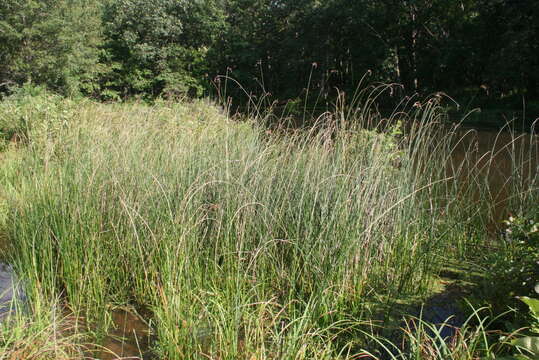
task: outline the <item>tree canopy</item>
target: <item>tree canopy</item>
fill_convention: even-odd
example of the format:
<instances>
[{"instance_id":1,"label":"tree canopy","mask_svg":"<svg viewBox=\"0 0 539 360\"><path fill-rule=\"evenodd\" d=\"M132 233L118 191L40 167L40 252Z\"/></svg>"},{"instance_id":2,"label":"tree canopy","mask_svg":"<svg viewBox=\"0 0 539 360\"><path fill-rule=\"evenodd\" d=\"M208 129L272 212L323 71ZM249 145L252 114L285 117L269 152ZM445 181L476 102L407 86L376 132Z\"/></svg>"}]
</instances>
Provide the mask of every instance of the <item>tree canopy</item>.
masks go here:
<instances>
[{"instance_id":1,"label":"tree canopy","mask_svg":"<svg viewBox=\"0 0 539 360\"><path fill-rule=\"evenodd\" d=\"M11 84L38 83L65 94L78 93L105 99L126 97L139 94L148 97L176 94L200 96L211 91L216 76L226 74L234 78L250 93L268 92L278 99L288 99L300 95L308 85L326 96L336 90L352 92L367 71L378 81L402 83L406 92L425 91L466 91L470 89L496 98L516 94L537 101L539 69L539 3L534 0L300 0L292 1L262 0L3 0L0 6L0 90L5 92Z\"/></svg>"}]
</instances>

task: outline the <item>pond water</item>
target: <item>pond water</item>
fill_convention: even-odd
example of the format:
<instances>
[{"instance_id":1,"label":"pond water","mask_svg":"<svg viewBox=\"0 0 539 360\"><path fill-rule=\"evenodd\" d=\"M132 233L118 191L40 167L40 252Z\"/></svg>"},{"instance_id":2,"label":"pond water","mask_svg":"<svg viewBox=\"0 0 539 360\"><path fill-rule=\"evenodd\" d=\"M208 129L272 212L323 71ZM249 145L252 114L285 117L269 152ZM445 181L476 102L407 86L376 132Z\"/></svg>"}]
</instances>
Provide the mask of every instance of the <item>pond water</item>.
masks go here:
<instances>
[{"instance_id":1,"label":"pond water","mask_svg":"<svg viewBox=\"0 0 539 360\"><path fill-rule=\"evenodd\" d=\"M4 263L0 262L0 322L2 322L8 315L12 314L15 310L13 299L19 299L21 303L24 302L25 295L20 289L20 284L11 266Z\"/></svg>"},{"instance_id":2,"label":"pond water","mask_svg":"<svg viewBox=\"0 0 539 360\"><path fill-rule=\"evenodd\" d=\"M454 176L461 193L471 189L472 196L475 200L486 199L491 205L490 221L487 225L490 231L498 231L503 221L511 214L516 215L520 211L516 205L516 197L531 199L538 196L537 189L525 192L532 184L539 185L539 136L528 134L512 134L507 132L464 130L456 137L459 141L455 145L451 158L451 162L454 170L448 170L448 176Z\"/></svg>"},{"instance_id":3,"label":"pond water","mask_svg":"<svg viewBox=\"0 0 539 360\"><path fill-rule=\"evenodd\" d=\"M112 313L112 318L114 326L109 335L104 341L103 348L92 354L103 360L122 359L150 359L152 355L147 352L150 342L150 331L148 325L138 316L131 312L124 310L117 310ZM20 305L25 303L25 296L20 283L11 266L4 263L0 262L0 323L5 320L16 311L15 302Z\"/></svg>"},{"instance_id":4,"label":"pond water","mask_svg":"<svg viewBox=\"0 0 539 360\"><path fill-rule=\"evenodd\" d=\"M98 352L97 357L102 360L123 359L139 359L148 360L154 358L153 354L148 351L152 339L150 329L147 323L141 319L138 315L126 310L115 310L112 315L114 326L109 335L104 341L102 350Z\"/></svg>"}]
</instances>

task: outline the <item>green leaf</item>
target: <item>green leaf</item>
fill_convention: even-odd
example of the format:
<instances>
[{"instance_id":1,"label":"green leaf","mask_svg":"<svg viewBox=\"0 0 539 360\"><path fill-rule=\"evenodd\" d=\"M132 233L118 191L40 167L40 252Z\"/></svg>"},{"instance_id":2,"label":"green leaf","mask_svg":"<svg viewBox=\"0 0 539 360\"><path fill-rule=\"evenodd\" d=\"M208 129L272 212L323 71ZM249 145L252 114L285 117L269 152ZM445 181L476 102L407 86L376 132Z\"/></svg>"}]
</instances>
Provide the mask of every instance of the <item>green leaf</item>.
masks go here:
<instances>
[{"instance_id":1,"label":"green leaf","mask_svg":"<svg viewBox=\"0 0 539 360\"><path fill-rule=\"evenodd\" d=\"M519 297L519 299L528 305L530 309L530 311L535 318L539 319L539 299L532 298L526 297Z\"/></svg>"},{"instance_id":2,"label":"green leaf","mask_svg":"<svg viewBox=\"0 0 539 360\"><path fill-rule=\"evenodd\" d=\"M512 344L513 345L518 347L530 353L531 357L531 359L538 360L539 360L539 337L535 337L527 336L521 338L515 339L511 342Z\"/></svg>"}]
</instances>

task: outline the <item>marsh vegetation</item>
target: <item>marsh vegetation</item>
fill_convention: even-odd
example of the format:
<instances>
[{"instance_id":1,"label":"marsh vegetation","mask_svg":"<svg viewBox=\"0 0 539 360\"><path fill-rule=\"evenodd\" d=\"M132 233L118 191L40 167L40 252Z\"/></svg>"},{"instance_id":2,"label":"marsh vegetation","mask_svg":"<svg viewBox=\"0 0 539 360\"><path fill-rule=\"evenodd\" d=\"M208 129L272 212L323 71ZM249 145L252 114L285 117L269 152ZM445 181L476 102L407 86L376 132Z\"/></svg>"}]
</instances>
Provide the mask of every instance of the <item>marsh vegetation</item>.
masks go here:
<instances>
[{"instance_id":1,"label":"marsh vegetation","mask_svg":"<svg viewBox=\"0 0 539 360\"><path fill-rule=\"evenodd\" d=\"M449 342L440 342L429 332L402 322L404 314L449 283L445 273L456 272L461 280L489 283L488 256L509 257L514 250L500 234L502 218L538 212L538 141L534 133L503 133L486 149L474 134L446 121L446 113L436 98L422 100L422 106L401 107L385 118L378 113L367 90L353 107L341 102L306 129L271 126L261 113L233 120L223 108L205 100L174 102L104 104L86 100L70 100L42 91L37 94L18 93L0 103L3 139L0 168L1 232L6 248L2 256L15 268L28 299L0 331L1 359L105 358L111 334L118 334L118 323L129 329L131 354L115 347L118 356L172 359L337 359L370 358L472 359L513 352L508 343L489 336L483 305L500 300L500 293L510 301L510 282L462 294L471 296L473 308L461 308L472 317ZM136 316L139 325L117 319Z\"/></svg>"},{"instance_id":2,"label":"marsh vegetation","mask_svg":"<svg viewBox=\"0 0 539 360\"><path fill-rule=\"evenodd\" d=\"M294 359L537 360L539 356L539 188L539 146L536 125L539 117L538 0L509 0L353 0L1 0L0 5L0 359Z\"/></svg>"}]
</instances>

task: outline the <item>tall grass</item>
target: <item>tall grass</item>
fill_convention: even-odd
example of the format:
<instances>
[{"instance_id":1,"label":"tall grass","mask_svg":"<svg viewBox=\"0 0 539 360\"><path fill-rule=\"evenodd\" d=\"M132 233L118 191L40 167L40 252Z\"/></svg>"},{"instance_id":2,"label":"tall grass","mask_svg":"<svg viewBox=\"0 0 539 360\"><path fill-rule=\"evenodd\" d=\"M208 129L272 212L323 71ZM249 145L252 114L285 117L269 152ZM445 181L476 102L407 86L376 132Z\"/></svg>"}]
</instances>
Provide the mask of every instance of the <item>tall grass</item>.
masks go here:
<instances>
[{"instance_id":1,"label":"tall grass","mask_svg":"<svg viewBox=\"0 0 539 360\"><path fill-rule=\"evenodd\" d=\"M58 359L62 360L75 359L85 359L91 348L88 342L90 338L80 331L78 325L78 319L64 314L61 305L56 301L47 302L47 306L35 310L32 316L24 312L24 305L14 301L13 306L18 310L3 317L0 326L0 360L12 360L27 359L31 360L46 359ZM45 300L41 299L38 303L44 304Z\"/></svg>"},{"instance_id":2,"label":"tall grass","mask_svg":"<svg viewBox=\"0 0 539 360\"><path fill-rule=\"evenodd\" d=\"M466 165L452 163L450 154L460 139L455 129L442 128L443 113L436 101L395 113L383 122L375 111L341 111L323 115L310 130L265 129L257 119L240 122L231 121L222 110L204 101L178 104L122 104L110 105L41 98L42 103L63 111L44 111L35 104L17 107L7 101L2 108L15 121L28 109L23 133L27 145L15 151L19 155L2 165L3 198L7 208L3 227L9 242L11 261L27 284L30 303L36 312L41 299L61 299L73 313L106 332L112 306L129 304L152 313L158 355L168 359L205 358L331 359L352 357L359 349L359 328L370 316L376 301L426 293L446 258L468 249L487 237L487 232L473 226L486 223L492 207L489 197L476 195L484 185L480 168L469 155L464 158ZM537 199L537 173L513 173L511 199L523 207ZM470 185L463 191L455 180L465 172Z\"/></svg>"},{"instance_id":3,"label":"tall grass","mask_svg":"<svg viewBox=\"0 0 539 360\"><path fill-rule=\"evenodd\" d=\"M504 334L500 331L491 330L492 324L496 322L498 318L506 314L496 316L486 315L488 309L484 308L472 309L472 313L459 328L453 330L453 335L445 337L443 333L444 329L451 328L450 319L441 324L432 324L419 317L406 318L402 330L403 338L400 344L392 342L386 338L374 336L370 333L365 334L378 345L379 351L375 353L365 350L364 355L372 359L380 359L403 360L411 359L422 360L453 360L494 359L500 358L509 359L518 359L511 356L499 357L499 353L508 353L512 347L511 340L518 336L519 331L515 331L509 334Z\"/></svg>"}]
</instances>

